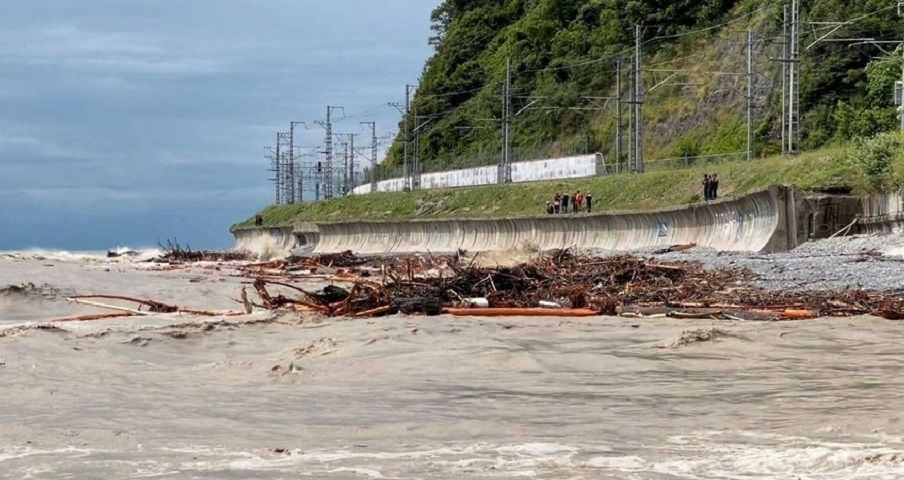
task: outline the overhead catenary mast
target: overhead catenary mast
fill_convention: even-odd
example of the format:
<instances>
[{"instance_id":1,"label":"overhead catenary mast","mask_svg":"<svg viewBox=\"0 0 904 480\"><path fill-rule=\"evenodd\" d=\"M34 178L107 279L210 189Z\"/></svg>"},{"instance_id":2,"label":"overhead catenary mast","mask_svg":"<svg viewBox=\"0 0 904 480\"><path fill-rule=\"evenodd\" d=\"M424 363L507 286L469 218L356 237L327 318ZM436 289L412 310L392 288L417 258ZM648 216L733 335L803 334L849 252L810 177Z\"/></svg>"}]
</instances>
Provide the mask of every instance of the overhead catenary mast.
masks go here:
<instances>
[{"instance_id":1,"label":"overhead catenary mast","mask_svg":"<svg viewBox=\"0 0 904 480\"><path fill-rule=\"evenodd\" d=\"M289 138L289 151L288 155L289 171L288 177L289 189L288 199L287 203L303 202L303 174L296 155L296 148L294 138L295 129L296 125L304 125L306 122L290 121Z\"/></svg>"},{"instance_id":2,"label":"overhead catenary mast","mask_svg":"<svg viewBox=\"0 0 904 480\"><path fill-rule=\"evenodd\" d=\"M274 200L277 205L281 204L282 199L281 190L280 170L279 141L278 132L277 135L277 141L276 146L265 146L264 148L271 153L264 158L270 159L270 168L269 170L274 176L268 180L272 181L274 185Z\"/></svg>"},{"instance_id":3,"label":"overhead catenary mast","mask_svg":"<svg viewBox=\"0 0 904 480\"><path fill-rule=\"evenodd\" d=\"M899 111L900 131L904 134L904 42L903 40L900 47L902 51L902 76L899 84L900 94L897 96L901 99L896 103ZM904 17L904 2L899 1L897 11L899 17Z\"/></svg>"},{"instance_id":4,"label":"overhead catenary mast","mask_svg":"<svg viewBox=\"0 0 904 480\"><path fill-rule=\"evenodd\" d=\"M355 187L355 161L356 157L355 150L355 138L358 134L353 133L348 135L349 140L348 145L349 152L346 167L346 178L345 193L347 194Z\"/></svg>"},{"instance_id":5,"label":"overhead catenary mast","mask_svg":"<svg viewBox=\"0 0 904 480\"><path fill-rule=\"evenodd\" d=\"M324 161L317 166L317 173L318 179L316 189L318 191L322 190L324 199L333 199L334 185L335 180L333 172L333 116L333 112L340 110L344 112L344 108L340 106L334 106L328 105L326 120L323 122L318 121L317 124L322 126L325 131L324 156Z\"/></svg>"},{"instance_id":6,"label":"overhead catenary mast","mask_svg":"<svg viewBox=\"0 0 904 480\"><path fill-rule=\"evenodd\" d=\"M789 45L788 50L789 56L786 60L788 64L787 127L787 153L792 154L798 153L800 136L799 110L799 0L791 0Z\"/></svg>"},{"instance_id":7,"label":"overhead catenary mast","mask_svg":"<svg viewBox=\"0 0 904 480\"><path fill-rule=\"evenodd\" d=\"M416 85L406 84L405 101L404 105L394 102L390 102L389 105L397 109L401 114L403 118L403 124L402 128L403 136L403 190L407 191L411 189L411 174L409 162L409 144L411 140L410 115L409 115L411 104L411 91L417 87Z\"/></svg>"},{"instance_id":8,"label":"overhead catenary mast","mask_svg":"<svg viewBox=\"0 0 904 480\"><path fill-rule=\"evenodd\" d=\"M621 79L622 61L620 57L616 61L616 90L615 94L616 100L616 117L614 151L615 149L615 165L616 171L618 171L622 156L622 96Z\"/></svg>"},{"instance_id":9,"label":"overhead catenary mast","mask_svg":"<svg viewBox=\"0 0 904 480\"><path fill-rule=\"evenodd\" d=\"M349 181L348 176L348 170L347 166L349 161L349 150L348 152L349 142L339 142L343 150L343 157L342 182L342 186L343 194L347 193Z\"/></svg>"},{"instance_id":10,"label":"overhead catenary mast","mask_svg":"<svg viewBox=\"0 0 904 480\"><path fill-rule=\"evenodd\" d=\"M635 35L634 100L633 104L634 114L634 146L635 162L634 169L638 172L643 172L644 168L642 134L642 106L643 102L642 71L641 44L642 28L639 24L635 26Z\"/></svg>"},{"instance_id":11,"label":"overhead catenary mast","mask_svg":"<svg viewBox=\"0 0 904 480\"><path fill-rule=\"evenodd\" d=\"M409 161L409 144L411 140L410 116L411 100L411 93L416 87L416 85L406 84L404 120L404 128L405 136L403 157L404 179L405 191L411 190L412 186L411 181L411 171Z\"/></svg>"},{"instance_id":12,"label":"overhead catenary mast","mask_svg":"<svg viewBox=\"0 0 904 480\"><path fill-rule=\"evenodd\" d=\"M748 30L747 35L747 84L746 107L747 133L747 160L752 160L754 155L753 146L753 132L752 128L754 101L754 85L755 81L753 47L753 34L751 30Z\"/></svg>"},{"instance_id":13,"label":"overhead catenary mast","mask_svg":"<svg viewBox=\"0 0 904 480\"><path fill-rule=\"evenodd\" d=\"M371 156L370 160L371 164L371 191L376 191L376 185L378 180L377 175L377 164L378 146L376 132L376 122L360 122L361 125L369 126L371 130Z\"/></svg>"},{"instance_id":14,"label":"overhead catenary mast","mask_svg":"<svg viewBox=\"0 0 904 480\"><path fill-rule=\"evenodd\" d=\"M511 58L506 58L506 67L505 82L503 86L502 101L502 150L500 170L498 183L511 183L512 179L511 172L512 153L511 144L512 146L511 131L512 119Z\"/></svg>"}]
</instances>

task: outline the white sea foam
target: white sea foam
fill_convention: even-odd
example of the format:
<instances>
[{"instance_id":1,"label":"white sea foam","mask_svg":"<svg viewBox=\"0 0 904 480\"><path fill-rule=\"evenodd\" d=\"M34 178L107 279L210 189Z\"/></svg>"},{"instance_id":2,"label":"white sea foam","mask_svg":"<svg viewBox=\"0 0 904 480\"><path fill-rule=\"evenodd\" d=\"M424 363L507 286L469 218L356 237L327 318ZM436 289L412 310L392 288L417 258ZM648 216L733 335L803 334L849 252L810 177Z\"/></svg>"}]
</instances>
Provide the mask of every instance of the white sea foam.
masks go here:
<instances>
[{"instance_id":1,"label":"white sea foam","mask_svg":"<svg viewBox=\"0 0 904 480\"><path fill-rule=\"evenodd\" d=\"M652 455L595 456L586 465L606 471L639 474L666 474L689 479L706 479L713 478L736 479L762 478L767 479L798 478L803 480L816 479L896 479L904 476L904 446L891 446L880 443L848 443L816 440L798 436L786 436L757 432L728 432L718 434L704 432L697 434L670 438L666 444L657 446Z\"/></svg>"},{"instance_id":2,"label":"white sea foam","mask_svg":"<svg viewBox=\"0 0 904 480\"><path fill-rule=\"evenodd\" d=\"M0 251L0 258L5 258L17 260L39 260L73 262L91 262L114 263L138 261L145 261L160 256L163 252L158 248L150 248L136 249L120 246L108 251L78 251L32 248L14 251ZM107 252L111 252L119 256L109 257Z\"/></svg>"},{"instance_id":3,"label":"white sea foam","mask_svg":"<svg viewBox=\"0 0 904 480\"><path fill-rule=\"evenodd\" d=\"M754 432L733 432L725 435L738 439L772 438L776 443L768 445L740 441L730 442L709 432L671 438L662 444L645 446L640 452L622 455L598 455L587 458L589 452L608 451L606 446L574 446L548 443L498 444L477 443L466 445L388 452L357 452L349 450L288 451L277 453L270 451L256 453L205 447L167 448L168 453L190 454L194 460L181 463L144 465L137 471L146 474L173 472L188 469L213 472L228 471L290 473L320 476L347 474L362 478L396 478L396 474L407 471L432 471L454 476L534 477L543 479L553 473L578 478L593 478L605 474L627 478L742 479L781 479L792 478L805 480L896 479L904 477L904 450L876 443L853 443L823 442L802 437L784 437ZM60 450L61 455L75 450Z\"/></svg>"},{"instance_id":4,"label":"white sea foam","mask_svg":"<svg viewBox=\"0 0 904 480\"><path fill-rule=\"evenodd\" d=\"M104 453L109 451L98 449L83 448L70 446L54 449L42 449L26 446L10 446L8 447L0 447L0 464L8 461L35 456L66 457L71 459L87 457L96 454Z\"/></svg>"}]
</instances>

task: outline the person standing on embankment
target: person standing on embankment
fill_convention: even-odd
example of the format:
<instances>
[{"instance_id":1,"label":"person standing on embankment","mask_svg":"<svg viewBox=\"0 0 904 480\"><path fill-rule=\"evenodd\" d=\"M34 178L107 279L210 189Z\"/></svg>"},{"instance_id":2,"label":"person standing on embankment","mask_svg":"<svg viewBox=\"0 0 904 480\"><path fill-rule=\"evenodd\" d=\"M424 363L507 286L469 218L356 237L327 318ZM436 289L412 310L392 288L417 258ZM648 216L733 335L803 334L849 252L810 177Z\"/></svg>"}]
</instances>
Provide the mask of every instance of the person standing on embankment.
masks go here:
<instances>
[{"instance_id":1,"label":"person standing on embankment","mask_svg":"<svg viewBox=\"0 0 904 480\"><path fill-rule=\"evenodd\" d=\"M585 196L585 200L587 205L587 213L592 213L592 208L593 198L592 194L588 192Z\"/></svg>"}]
</instances>

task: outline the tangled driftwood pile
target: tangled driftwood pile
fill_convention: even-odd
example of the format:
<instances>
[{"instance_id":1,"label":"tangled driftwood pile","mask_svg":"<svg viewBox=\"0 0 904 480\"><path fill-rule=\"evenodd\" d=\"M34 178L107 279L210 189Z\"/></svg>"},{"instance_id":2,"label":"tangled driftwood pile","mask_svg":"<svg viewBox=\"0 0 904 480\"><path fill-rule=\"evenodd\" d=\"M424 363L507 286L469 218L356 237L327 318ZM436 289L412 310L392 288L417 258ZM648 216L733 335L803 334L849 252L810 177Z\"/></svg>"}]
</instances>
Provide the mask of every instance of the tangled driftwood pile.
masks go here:
<instances>
[{"instance_id":1,"label":"tangled driftwood pile","mask_svg":"<svg viewBox=\"0 0 904 480\"><path fill-rule=\"evenodd\" d=\"M868 314L890 319L904 319L904 297L861 290L829 291L773 291L757 287L755 274L745 269L707 269L697 262L668 262L628 255L605 257L588 256L560 249L511 267L484 267L475 264L477 257L467 258L465 252L447 256L359 257L350 252L261 263L235 264L235 276L245 279L241 292L242 312L227 312L179 307L158 301L110 295L71 296L70 301L116 311L58 319L64 321L158 314L184 314L214 316L249 314L256 307L274 310L285 308L331 316L368 317L399 313L434 315L443 314L478 316L549 316L572 317L606 315L642 317L658 316L760 320L785 320ZM173 261L189 262L200 253L178 247L171 249ZM97 302L107 299L129 302L137 307L127 307ZM304 287L314 281L330 284L319 291Z\"/></svg>"},{"instance_id":2,"label":"tangled driftwood pile","mask_svg":"<svg viewBox=\"0 0 904 480\"><path fill-rule=\"evenodd\" d=\"M568 250L558 250L514 267L487 268L464 264L457 257L359 258L348 252L332 258L323 257L307 258L267 265L267 275L255 275L254 287L261 299L263 307L272 309L288 307L334 316L372 316L400 312L414 314L586 316L597 315L654 316L754 319L791 319L868 314L894 319L904 318L904 299L886 294L861 291L820 292L775 292L749 286L754 278L752 272L741 269L706 269L698 263L663 262L627 255L602 258L580 255ZM280 272L289 272L301 265L309 274L319 267L338 264L355 268L344 269L327 279L352 284L348 289L332 285L319 292L309 291L280 278ZM292 291L293 295L271 294L269 286L279 286Z\"/></svg>"},{"instance_id":3,"label":"tangled driftwood pile","mask_svg":"<svg viewBox=\"0 0 904 480\"><path fill-rule=\"evenodd\" d=\"M151 261L159 263L183 263L207 261L211 262L244 261L251 261L251 256L248 252L238 251L230 251L192 250L189 245L182 246L175 240L167 240L165 244L157 243L163 252L160 256ZM108 256L111 256L112 252L108 252Z\"/></svg>"}]
</instances>

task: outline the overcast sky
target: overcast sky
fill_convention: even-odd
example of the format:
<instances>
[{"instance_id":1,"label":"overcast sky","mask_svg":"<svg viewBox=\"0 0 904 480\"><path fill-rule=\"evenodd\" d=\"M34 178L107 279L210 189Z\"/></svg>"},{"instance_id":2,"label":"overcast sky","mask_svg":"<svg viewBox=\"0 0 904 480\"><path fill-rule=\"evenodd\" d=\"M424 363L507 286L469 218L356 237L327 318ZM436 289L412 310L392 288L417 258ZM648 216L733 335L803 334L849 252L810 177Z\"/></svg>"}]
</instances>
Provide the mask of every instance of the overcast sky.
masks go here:
<instances>
[{"instance_id":1,"label":"overcast sky","mask_svg":"<svg viewBox=\"0 0 904 480\"><path fill-rule=\"evenodd\" d=\"M0 20L0 250L33 248L102 249L119 246L146 247L174 237L197 248L218 248L230 246L229 224L249 216L273 199L263 145L272 144L275 130L285 130L290 120L311 122L325 117L325 104L344 105L349 118L337 125L338 131L361 132L360 121L377 120L380 134L395 130L399 114L386 103L403 99L404 84L416 81L429 54L429 14L439 0L33 0L5 3ZM301 130L299 144L321 145L322 130Z\"/></svg>"}]
</instances>

